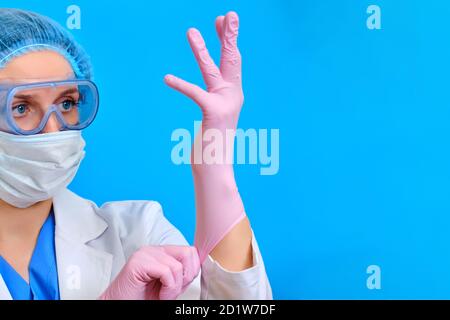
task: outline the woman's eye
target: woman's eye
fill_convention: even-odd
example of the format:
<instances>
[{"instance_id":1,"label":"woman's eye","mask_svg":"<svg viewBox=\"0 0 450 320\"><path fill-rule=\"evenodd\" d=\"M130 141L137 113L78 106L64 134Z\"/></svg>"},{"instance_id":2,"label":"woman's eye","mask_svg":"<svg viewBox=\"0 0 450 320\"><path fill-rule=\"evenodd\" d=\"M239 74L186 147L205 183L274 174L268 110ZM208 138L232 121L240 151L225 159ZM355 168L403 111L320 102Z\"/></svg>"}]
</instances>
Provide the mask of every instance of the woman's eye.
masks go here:
<instances>
[{"instance_id":1,"label":"woman's eye","mask_svg":"<svg viewBox=\"0 0 450 320\"><path fill-rule=\"evenodd\" d=\"M29 109L27 105L25 104L21 104L17 105L12 108L13 116L16 117L22 117L26 115L27 111L29 111Z\"/></svg>"},{"instance_id":2,"label":"woman's eye","mask_svg":"<svg viewBox=\"0 0 450 320\"><path fill-rule=\"evenodd\" d=\"M60 104L62 111L65 112L72 110L73 107L77 105L77 103L75 101L71 100L67 99L69 100L66 100L61 103Z\"/></svg>"}]
</instances>

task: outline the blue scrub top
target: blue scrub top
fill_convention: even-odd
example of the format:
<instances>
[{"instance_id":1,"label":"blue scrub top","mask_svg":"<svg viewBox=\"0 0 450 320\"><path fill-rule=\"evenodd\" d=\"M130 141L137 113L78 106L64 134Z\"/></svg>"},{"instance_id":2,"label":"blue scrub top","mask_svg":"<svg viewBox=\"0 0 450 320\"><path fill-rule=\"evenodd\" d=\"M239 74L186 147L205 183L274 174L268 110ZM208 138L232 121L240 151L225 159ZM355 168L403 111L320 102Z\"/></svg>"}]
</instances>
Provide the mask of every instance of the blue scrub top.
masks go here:
<instances>
[{"instance_id":1,"label":"blue scrub top","mask_svg":"<svg viewBox=\"0 0 450 320\"><path fill-rule=\"evenodd\" d=\"M39 234L36 245L29 266L29 284L14 270L4 258L0 254L0 273L14 300L60 300L58 281L54 236L55 232L55 220L52 208L48 217L42 227Z\"/></svg>"}]
</instances>

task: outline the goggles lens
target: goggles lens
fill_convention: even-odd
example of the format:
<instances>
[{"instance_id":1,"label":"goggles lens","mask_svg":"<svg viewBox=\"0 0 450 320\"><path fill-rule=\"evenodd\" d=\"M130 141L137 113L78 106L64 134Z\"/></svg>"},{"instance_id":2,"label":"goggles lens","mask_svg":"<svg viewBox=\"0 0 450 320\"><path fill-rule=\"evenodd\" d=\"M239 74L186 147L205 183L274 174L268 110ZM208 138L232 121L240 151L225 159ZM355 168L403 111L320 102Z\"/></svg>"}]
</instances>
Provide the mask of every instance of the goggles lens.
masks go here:
<instances>
[{"instance_id":1,"label":"goggles lens","mask_svg":"<svg viewBox=\"0 0 450 320\"><path fill-rule=\"evenodd\" d=\"M94 120L98 107L98 92L96 87L91 81L63 81L31 86L27 85L14 87L9 94L6 106L12 125L18 129L23 134L31 134L42 130L51 117L56 117L62 128L69 129L82 129L88 126Z\"/></svg>"}]
</instances>

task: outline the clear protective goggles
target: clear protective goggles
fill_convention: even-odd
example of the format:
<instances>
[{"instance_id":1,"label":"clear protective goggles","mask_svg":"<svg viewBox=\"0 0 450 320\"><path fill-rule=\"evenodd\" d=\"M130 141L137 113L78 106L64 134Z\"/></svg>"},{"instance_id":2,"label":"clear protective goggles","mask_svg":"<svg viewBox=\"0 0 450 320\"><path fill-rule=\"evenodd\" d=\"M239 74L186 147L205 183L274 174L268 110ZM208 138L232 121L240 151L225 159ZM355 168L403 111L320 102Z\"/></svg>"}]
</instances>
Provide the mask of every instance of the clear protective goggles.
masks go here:
<instances>
[{"instance_id":1,"label":"clear protective goggles","mask_svg":"<svg viewBox=\"0 0 450 320\"><path fill-rule=\"evenodd\" d=\"M85 128L91 124L95 118L98 111L99 101L98 87L91 81L87 80L74 79L72 80L52 81L28 83L23 84L19 83L0 83L0 130L6 132L21 135L30 135L42 132L53 113L60 124L59 130L80 130Z\"/></svg>"}]
</instances>

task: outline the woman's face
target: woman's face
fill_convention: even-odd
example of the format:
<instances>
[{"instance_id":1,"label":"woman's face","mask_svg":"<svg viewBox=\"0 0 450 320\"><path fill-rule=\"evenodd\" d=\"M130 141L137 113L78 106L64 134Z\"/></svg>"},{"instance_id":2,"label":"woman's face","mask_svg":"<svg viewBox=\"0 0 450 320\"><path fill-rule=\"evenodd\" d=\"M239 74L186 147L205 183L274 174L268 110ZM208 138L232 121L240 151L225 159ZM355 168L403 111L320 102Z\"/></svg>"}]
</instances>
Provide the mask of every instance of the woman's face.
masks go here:
<instances>
[{"instance_id":1,"label":"woman's face","mask_svg":"<svg viewBox=\"0 0 450 320\"><path fill-rule=\"evenodd\" d=\"M0 69L0 82L10 82L18 84L66 80L74 77L73 69L68 61L61 55L52 51L39 51L28 53L13 59L2 69ZM15 97L13 103L13 114L18 125L24 129L28 130L27 126L30 121L36 112L40 112L45 113L50 105L63 105L67 106L72 100L76 101L78 98L77 90L64 86L54 88L44 88L21 91L19 96ZM46 133L59 131L60 124L53 112L42 132Z\"/></svg>"}]
</instances>

